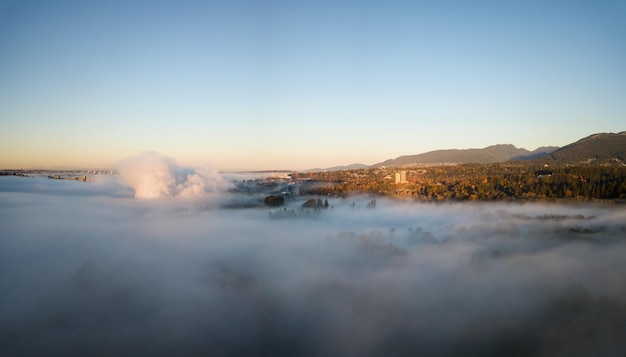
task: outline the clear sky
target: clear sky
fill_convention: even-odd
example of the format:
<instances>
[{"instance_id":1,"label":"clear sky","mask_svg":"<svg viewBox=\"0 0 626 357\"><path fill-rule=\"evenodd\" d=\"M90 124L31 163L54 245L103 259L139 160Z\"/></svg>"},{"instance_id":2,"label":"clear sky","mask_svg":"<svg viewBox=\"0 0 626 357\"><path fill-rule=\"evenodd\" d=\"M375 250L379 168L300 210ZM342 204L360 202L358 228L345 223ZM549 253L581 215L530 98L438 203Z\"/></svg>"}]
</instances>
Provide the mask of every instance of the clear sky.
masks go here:
<instances>
[{"instance_id":1,"label":"clear sky","mask_svg":"<svg viewBox=\"0 0 626 357\"><path fill-rule=\"evenodd\" d=\"M59 167L108 167L143 150L154 150L189 166L209 162L221 169L303 169L355 163L371 164L402 155L449 148L477 148L503 143L531 149L546 145L562 146L593 133L626 131L626 0L500 1L60 1L0 0L0 168Z\"/></svg>"}]
</instances>

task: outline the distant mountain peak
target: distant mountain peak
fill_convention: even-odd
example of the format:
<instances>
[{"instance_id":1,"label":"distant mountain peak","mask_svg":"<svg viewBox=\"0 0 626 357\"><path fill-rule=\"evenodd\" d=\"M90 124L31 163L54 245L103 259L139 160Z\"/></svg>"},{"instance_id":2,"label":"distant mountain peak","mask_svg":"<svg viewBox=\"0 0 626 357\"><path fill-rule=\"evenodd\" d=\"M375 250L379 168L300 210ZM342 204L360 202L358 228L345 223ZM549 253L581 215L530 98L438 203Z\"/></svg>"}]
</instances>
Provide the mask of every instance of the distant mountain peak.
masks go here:
<instances>
[{"instance_id":1,"label":"distant mountain peak","mask_svg":"<svg viewBox=\"0 0 626 357\"><path fill-rule=\"evenodd\" d=\"M402 156L373 165L374 166L405 166L425 164L430 164L453 163L457 164L464 163L475 163L484 164L502 162L507 161L516 157L523 157L532 153L528 150L518 148L511 144L496 144L480 149L457 149L437 150L415 155Z\"/></svg>"}]
</instances>

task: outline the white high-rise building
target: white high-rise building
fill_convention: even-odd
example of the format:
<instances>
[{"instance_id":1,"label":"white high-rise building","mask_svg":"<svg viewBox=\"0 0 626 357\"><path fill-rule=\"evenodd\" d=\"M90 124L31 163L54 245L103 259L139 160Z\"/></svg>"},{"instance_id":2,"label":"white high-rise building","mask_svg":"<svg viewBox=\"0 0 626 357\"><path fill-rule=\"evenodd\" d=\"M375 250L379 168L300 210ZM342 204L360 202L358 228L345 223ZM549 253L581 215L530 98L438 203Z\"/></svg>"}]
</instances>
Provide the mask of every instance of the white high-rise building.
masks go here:
<instances>
[{"instance_id":1,"label":"white high-rise building","mask_svg":"<svg viewBox=\"0 0 626 357\"><path fill-rule=\"evenodd\" d=\"M404 171L402 171L395 173L395 182L396 184L401 183L405 183L407 182L406 177L406 171L402 170Z\"/></svg>"}]
</instances>

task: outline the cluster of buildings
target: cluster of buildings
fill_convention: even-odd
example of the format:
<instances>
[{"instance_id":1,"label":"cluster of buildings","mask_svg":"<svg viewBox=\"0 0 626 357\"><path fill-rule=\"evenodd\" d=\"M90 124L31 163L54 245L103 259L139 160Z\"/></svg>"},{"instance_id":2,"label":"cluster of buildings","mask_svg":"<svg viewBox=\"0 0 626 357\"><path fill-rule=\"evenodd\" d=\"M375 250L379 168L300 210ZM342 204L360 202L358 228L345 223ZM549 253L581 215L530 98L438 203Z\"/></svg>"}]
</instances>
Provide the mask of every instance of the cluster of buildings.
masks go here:
<instances>
[{"instance_id":1,"label":"cluster of buildings","mask_svg":"<svg viewBox=\"0 0 626 357\"><path fill-rule=\"evenodd\" d=\"M93 178L83 175L85 176L70 176L52 175L48 175L48 179L63 180L81 181L85 182L89 182L93 181Z\"/></svg>"}]
</instances>

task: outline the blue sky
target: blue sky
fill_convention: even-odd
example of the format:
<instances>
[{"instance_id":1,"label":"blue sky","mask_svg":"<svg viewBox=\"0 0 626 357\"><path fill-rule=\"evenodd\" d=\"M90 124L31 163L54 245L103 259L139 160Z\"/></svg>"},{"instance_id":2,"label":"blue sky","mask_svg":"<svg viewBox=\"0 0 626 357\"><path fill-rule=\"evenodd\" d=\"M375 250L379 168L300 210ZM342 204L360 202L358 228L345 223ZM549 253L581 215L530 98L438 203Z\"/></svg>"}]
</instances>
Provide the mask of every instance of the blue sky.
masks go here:
<instances>
[{"instance_id":1,"label":"blue sky","mask_svg":"<svg viewBox=\"0 0 626 357\"><path fill-rule=\"evenodd\" d=\"M154 150L189 166L210 162L221 169L303 169L354 163L370 164L403 155L448 148L474 148L507 142L530 150L543 145L564 145L593 133L626 131L626 1L265 1L0 1L0 167L110 167L142 150Z\"/></svg>"}]
</instances>

